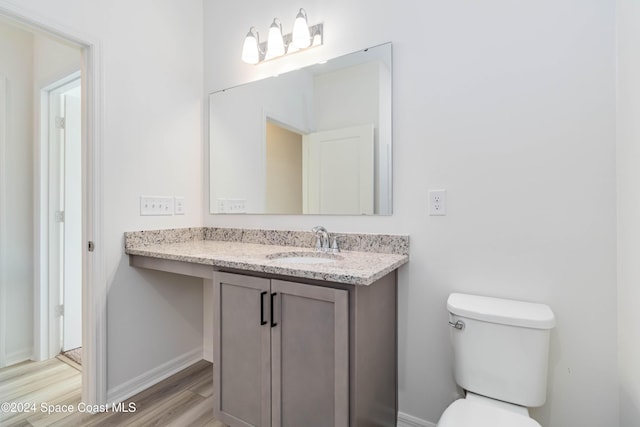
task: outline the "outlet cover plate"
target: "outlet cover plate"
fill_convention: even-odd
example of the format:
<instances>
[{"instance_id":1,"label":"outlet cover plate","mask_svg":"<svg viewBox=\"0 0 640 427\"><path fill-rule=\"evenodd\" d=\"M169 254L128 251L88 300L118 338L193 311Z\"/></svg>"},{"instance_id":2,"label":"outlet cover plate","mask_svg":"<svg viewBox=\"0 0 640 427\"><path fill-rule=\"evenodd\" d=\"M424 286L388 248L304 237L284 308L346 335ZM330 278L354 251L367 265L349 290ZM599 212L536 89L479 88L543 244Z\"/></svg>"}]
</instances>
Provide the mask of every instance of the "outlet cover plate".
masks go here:
<instances>
[{"instance_id":1,"label":"outlet cover plate","mask_svg":"<svg viewBox=\"0 0 640 427\"><path fill-rule=\"evenodd\" d=\"M429 190L429 216L446 216L446 190Z\"/></svg>"},{"instance_id":2,"label":"outlet cover plate","mask_svg":"<svg viewBox=\"0 0 640 427\"><path fill-rule=\"evenodd\" d=\"M174 198L169 196L140 196L140 216L169 216L174 214Z\"/></svg>"}]
</instances>

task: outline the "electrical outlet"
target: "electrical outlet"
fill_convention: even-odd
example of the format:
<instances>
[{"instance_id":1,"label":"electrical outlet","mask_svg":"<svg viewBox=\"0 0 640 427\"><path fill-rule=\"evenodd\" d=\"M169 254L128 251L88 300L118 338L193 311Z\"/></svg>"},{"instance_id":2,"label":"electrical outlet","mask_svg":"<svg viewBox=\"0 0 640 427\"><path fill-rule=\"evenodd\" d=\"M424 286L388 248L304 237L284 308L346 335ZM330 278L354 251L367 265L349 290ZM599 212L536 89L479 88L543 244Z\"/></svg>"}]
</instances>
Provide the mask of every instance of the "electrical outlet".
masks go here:
<instances>
[{"instance_id":1,"label":"electrical outlet","mask_svg":"<svg viewBox=\"0 0 640 427\"><path fill-rule=\"evenodd\" d=\"M140 215L145 216L169 216L174 214L174 201L173 197L165 196L140 196Z\"/></svg>"},{"instance_id":2,"label":"electrical outlet","mask_svg":"<svg viewBox=\"0 0 640 427\"><path fill-rule=\"evenodd\" d=\"M446 215L446 190L429 190L429 216L442 216Z\"/></svg>"},{"instance_id":3,"label":"electrical outlet","mask_svg":"<svg viewBox=\"0 0 640 427\"><path fill-rule=\"evenodd\" d=\"M226 199L221 198L217 198L219 199L216 199L217 210L216 213L226 213Z\"/></svg>"},{"instance_id":4,"label":"electrical outlet","mask_svg":"<svg viewBox=\"0 0 640 427\"><path fill-rule=\"evenodd\" d=\"M184 197L175 197L174 200L175 215L184 215L185 213L185 206Z\"/></svg>"}]
</instances>

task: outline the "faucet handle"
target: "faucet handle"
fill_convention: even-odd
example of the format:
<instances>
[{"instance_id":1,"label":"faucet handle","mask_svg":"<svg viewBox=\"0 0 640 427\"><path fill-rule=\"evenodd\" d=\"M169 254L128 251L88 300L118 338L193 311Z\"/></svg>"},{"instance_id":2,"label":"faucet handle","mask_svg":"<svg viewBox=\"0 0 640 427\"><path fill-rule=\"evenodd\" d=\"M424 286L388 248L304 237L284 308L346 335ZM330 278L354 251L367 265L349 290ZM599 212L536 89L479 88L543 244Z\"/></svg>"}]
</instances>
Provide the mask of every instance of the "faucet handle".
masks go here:
<instances>
[{"instance_id":1,"label":"faucet handle","mask_svg":"<svg viewBox=\"0 0 640 427\"><path fill-rule=\"evenodd\" d=\"M340 249L338 245L337 236L333 236L333 240L331 245L331 249L332 253L339 253L340 251Z\"/></svg>"}]
</instances>

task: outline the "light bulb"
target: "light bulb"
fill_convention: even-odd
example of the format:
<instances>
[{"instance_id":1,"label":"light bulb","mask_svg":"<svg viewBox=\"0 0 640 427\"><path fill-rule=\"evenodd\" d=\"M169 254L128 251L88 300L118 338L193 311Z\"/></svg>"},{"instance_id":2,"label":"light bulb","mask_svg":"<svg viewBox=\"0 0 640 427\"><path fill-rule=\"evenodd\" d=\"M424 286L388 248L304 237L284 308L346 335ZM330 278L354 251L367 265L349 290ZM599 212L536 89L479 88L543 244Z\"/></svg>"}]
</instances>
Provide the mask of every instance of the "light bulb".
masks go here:
<instances>
[{"instance_id":1,"label":"light bulb","mask_svg":"<svg viewBox=\"0 0 640 427\"><path fill-rule=\"evenodd\" d=\"M283 38L281 26L278 19L274 17L274 20L269 30L267 42L267 50L265 59L271 59L280 56L284 55L285 51L284 43Z\"/></svg>"},{"instance_id":2,"label":"light bulb","mask_svg":"<svg viewBox=\"0 0 640 427\"><path fill-rule=\"evenodd\" d=\"M301 8L296 17L294 24L292 37L292 41L295 46L300 49L306 48L311 45L311 38L306 14L305 10Z\"/></svg>"},{"instance_id":3,"label":"light bulb","mask_svg":"<svg viewBox=\"0 0 640 427\"><path fill-rule=\"evenodd\" d=\"M259 48L259 36L256 30L256 35L253 34L254 27L252 27L245 38L242 53L242 60L246 63L252 64L256 64L260 61Z\"/></svg>"}]
</instances>

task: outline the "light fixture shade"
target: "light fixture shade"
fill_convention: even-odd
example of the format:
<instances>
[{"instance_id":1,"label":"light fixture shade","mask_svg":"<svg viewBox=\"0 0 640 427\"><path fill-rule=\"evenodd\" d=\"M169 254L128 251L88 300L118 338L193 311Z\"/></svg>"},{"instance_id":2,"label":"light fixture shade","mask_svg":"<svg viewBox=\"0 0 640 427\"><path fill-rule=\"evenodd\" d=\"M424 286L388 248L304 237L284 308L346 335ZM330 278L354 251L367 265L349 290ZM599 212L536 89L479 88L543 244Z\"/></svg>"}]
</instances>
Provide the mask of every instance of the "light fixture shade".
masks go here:
<instances>
[{"instance_id":1,"label":"light fixture shade","mask_svg":"<svg viewBox=\"0 0 640 427\"><path fill-rule=\"evenodd\" d=\"M274 17L274 20L269 30L267 42L267 50L265 59L270 59L281 56L285 54L285 49L281 26L278 19Z\"/></svg>"},{"instance_id":2,"label":"light fixture shade","mask_svg":"<svg viewBox=\"0 0 640 427\"><path fill-rule=\"evenodd\" d=\"M306 14L305 10L301 8L296 17L294 24L292 36L292 42L297 48L301 49L309 47L311 44L311 38Z\"/></svg>"},{"instance_id":3,"label":"light fixture shade","mask_svg":"<svg viewBox=\"0 0 640 427\"><path fill-rule=\"evenodd\" d=\"M253 32L253 28L251 28L244 41L242 53L242 60L246 63L252 64L256 64L260 61L259 46L259 36L257 32L254 36Z\"/></svg>"},{"instance_id":4,"label":"light fixture shade","mask_svg":"<svg viewBox=\"0 0 640 427\"><path fill-rule=\"evenodd\" d=\"M322 35L320 34L314 34L313 39L313 43L312 41L313 46L319 46L323 44Z\"/></svg>"}]
</instances>

